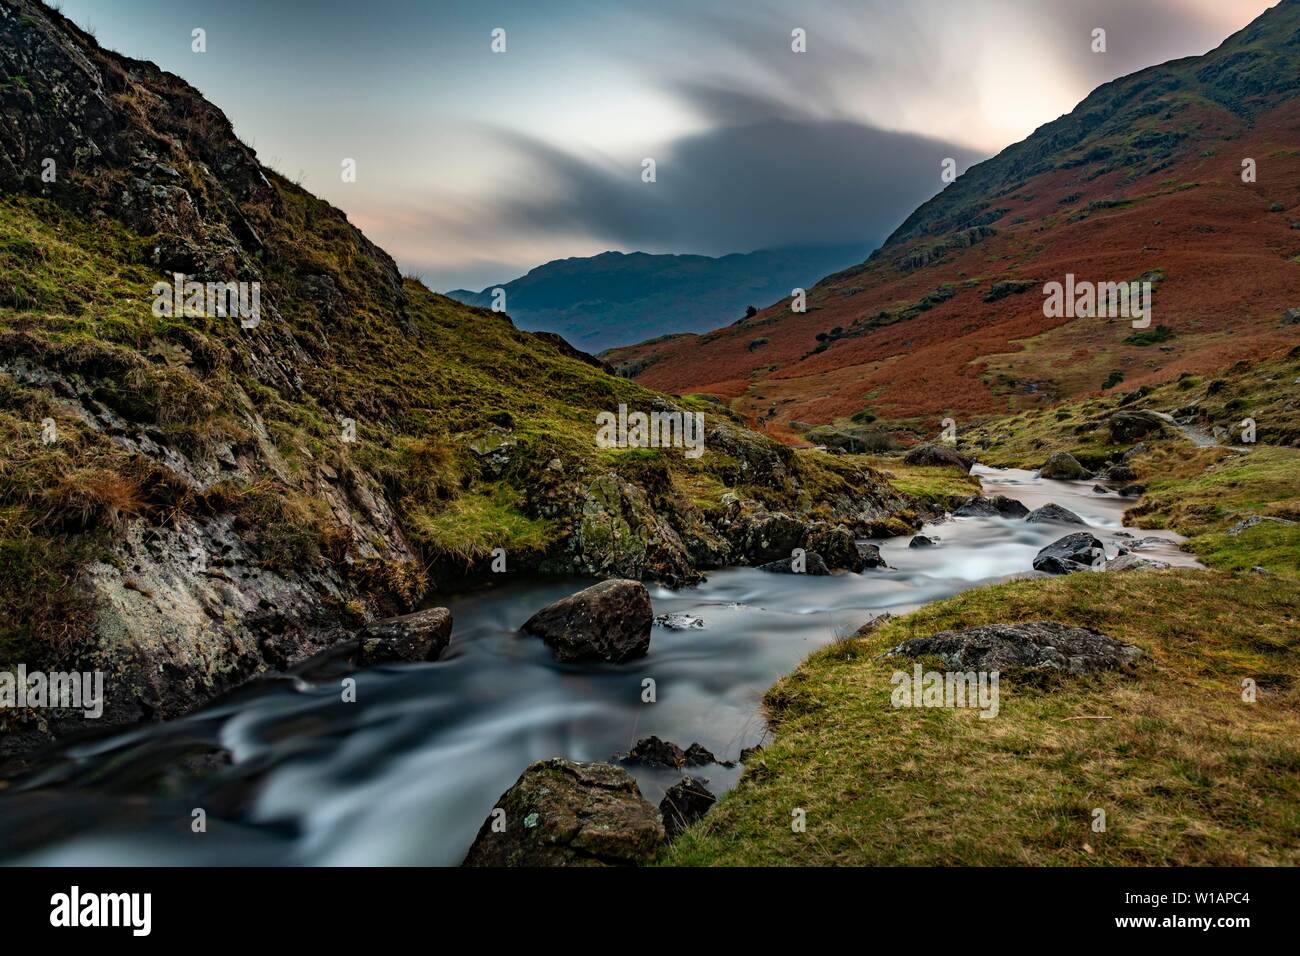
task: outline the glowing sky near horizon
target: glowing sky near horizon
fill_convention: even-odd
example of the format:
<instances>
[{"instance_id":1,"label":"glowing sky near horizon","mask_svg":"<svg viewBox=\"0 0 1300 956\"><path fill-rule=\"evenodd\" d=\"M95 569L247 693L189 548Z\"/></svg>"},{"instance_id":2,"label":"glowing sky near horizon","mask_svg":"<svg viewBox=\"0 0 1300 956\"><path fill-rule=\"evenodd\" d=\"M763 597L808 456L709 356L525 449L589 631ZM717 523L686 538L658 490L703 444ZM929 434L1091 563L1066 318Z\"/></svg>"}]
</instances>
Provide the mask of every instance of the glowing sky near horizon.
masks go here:
<instances>
[{"instance_id":1,"label":"glowing sky near horizon","mask_svg":"<svg viewBox=\"0 0 1300 956\"><path fill-rule=\"evenodd\" d=\"M608 250L721 254L784 245L881 241L917 202L938 191L940 158L956 156L962 167L1000 150L1072 108L1100 83L1170 59L1205 53L1272 5L1266 0L765 0L654 2L366 0L62 0L63 11L110 48L181 75L223 110L264 162L335 204L408 269L439 289L501 282L547 260ZM344 156L357 159L358 181L343 184L338 173ZM642 158L656 158L659 182L640 182ZM790 52L790 30L807 30L807 53ZM507 53L489 51L490 31L506 29ZM1091 52L1093 28L1107 29L1107 53ZM207 53L191 52L193 28L207 30Z\"/></svg>"}]
</instances>

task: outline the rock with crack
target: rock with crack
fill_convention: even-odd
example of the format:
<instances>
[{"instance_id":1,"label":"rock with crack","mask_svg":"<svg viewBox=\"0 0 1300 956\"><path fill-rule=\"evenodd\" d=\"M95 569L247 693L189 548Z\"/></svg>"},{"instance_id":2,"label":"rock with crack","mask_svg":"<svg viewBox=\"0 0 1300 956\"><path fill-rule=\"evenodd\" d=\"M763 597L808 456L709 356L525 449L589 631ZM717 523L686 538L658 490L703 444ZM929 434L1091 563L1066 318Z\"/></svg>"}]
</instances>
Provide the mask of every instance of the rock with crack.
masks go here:
<instances>
[{"instance_id":1,"label":"rock with crack","mask_svg":"<svg viewBox=\"0 0 1300 956\"><path fill-rule=\"evenodd\" d=\"M1019 501L1000 495L989 498L979 495L972 495L964 500L952 513L956 517L997 517L1020 518L1029 514L1029 509Z\"/></svg>"},{"instance_id":2,"label":"rock with crack","mask_svg":"<svg viewBox=\"0 0 1300 956\"><path fill-rule=\"evenodd\" d=\"M696 777L686 776L681 781L669 788L659 806L664 825L667 841L671 842L684 830L703 817L716 802L717 798L707 787L707 781Z\"/></svg>"},{"instance_id":3,"label":"rock with crack","mask_svg":"<svg viewBox=\"0 0 1300 956\"><path fill-rule=\"evenodd\" d=\"M532 763L513 786L503 794L483 824L463 864L467 866L618 866L639 865L651 862L664 841L665 831L659 811L642 797L635 779L624 769L605 763L581 763L559 758Z\"/></svg>"},{"instance_id":4,"label":"rock with crack","mask_svg":"<svg viewBox=\"0 0 1300 956\"><path fill-rule=\"evenodd\" d=\"M1034 523L1051 522L1083 525L1087 523L1076 514L1054 503L1049 503L1029 513L1025 518L1026 522Z\"/></svg>"},{"instance_id":5,"label":"rock with crack","mask_svg":"<svg viewBox=\"0 0 1300 956\"><path fill-rule=\"evenodd\" d=\"M542 638L559 662L592 659L620 662L643 656L648 652L653 618L652 608L647 588L638 581L614 579L605 581L557 601L534 614L522 627L522 631Z\"/></svg>"},{"instance_id":6,"label":"rock with crack","mask_svg":"<svg viewBox=\"0 0 1300 956\"><path fill-rule=\"evenodd\" d=\"M451 641L453 619L449 609L440 607L423 610L411 614L374 621L367 624L358 635L358 665L363 666L393 662L435 661Z\"/></svg>"},{"instance_id":7,"label":"rock with crack","mask_svg":"<svg viewBox=\"0 0 1300 956\"><path fill-rule=\"evenodd\" d=\"M926 637L909 639L888 652L885 656L938 657L953 670L998 671L1003 674L1032 671L1062 671L1074 674L1082 674L1122 667L1135 661L1141 654L1140 649L1090 629L1068 626L1050 620L1023 623L986 625L957 631L945 631Z\"/></svg>"},{"instance_id":8,"label":"rock with crack","mask_svg":"<svg viewBox=\"0 0 1300 956\"><path fill-rule=\"evenodd\" d=\"M1097 564L1099 558L1104 556L1104 547L1101 541L1089 532L1077 532L1061 538L1040 550L1033 562L1033 569L1053 574L1064 574L1088 570Z\"/></svg>"}]
</instances>

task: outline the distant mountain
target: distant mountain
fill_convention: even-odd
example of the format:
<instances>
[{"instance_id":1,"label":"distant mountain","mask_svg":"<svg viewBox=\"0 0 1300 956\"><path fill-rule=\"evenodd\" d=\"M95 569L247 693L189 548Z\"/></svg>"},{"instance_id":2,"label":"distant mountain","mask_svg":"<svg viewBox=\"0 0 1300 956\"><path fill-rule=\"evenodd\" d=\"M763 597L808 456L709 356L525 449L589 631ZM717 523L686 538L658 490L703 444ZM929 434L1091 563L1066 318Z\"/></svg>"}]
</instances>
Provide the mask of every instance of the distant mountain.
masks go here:
<instances>
[{"instance_id":1,"label":"distant mountain","mask_svg":"<svg viewBox=\"0 0 1300 956\"><path fill-rule=\"evenodd\" d=\"M453 290L446 295L465 304L491 308L494 288L504 288L506 310L520 329L558 333L576 347L591 353L665 334L709 330L743 317L748 306L762 307L847 266L861 261L871 248L866 244L776 249L713 258L705 256L607 252L591 257L575 257L549 262L512 281L492 285L481 291Z\"/></svg>"},{"instance_id":2,"label":"distant mountain","mask_svg":"<svg viewBox=\"0 0 1300 956\"><path fill-rule=\"evenodd\" d=\"M915 211L866 262L826 278L809 290L806 312L792 313L789 299L704 335L681 335L618 350L602 358L648 386L678 393L713 393L775 436L797 441L804 425L842 423L851 418L910 424L932 434L945 416L965 422L1116 387L1128 390L1186 375L1202 374L1293 347L1300 333L1294 312L1300 307L1300 0L1284 0L1213 51L1143 70L1099 87L1072 111L968 171ZM1155 290L1150 329L1136 333L1127 320L1044 315L1044 286L1070 275L1095 283L1150 279Z\"/></svg>"}]
</instances>

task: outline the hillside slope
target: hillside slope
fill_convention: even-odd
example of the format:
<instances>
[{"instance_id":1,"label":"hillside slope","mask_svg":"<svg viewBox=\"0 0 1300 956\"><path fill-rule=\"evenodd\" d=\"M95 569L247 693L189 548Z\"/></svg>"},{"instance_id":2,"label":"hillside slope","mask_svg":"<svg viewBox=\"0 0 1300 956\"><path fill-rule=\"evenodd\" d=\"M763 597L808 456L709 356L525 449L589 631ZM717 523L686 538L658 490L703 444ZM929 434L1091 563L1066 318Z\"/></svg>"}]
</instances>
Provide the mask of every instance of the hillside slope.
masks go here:
<instances>
[{"instance_id":1,"label":"hillside slope","mask_svg":"<svg viewBox=\"0 0 1300 956\"><path fill-rule=\"evenodd\" d=\"M837 246L762 250L719 257L608 252L592 257L577 257L549 262L518 278L480 291L452 290L449 297L471 305L491 308L494 288L503 288L509 313L522 329L556 332L580 349L594 352L664 334L705 331L727 321L742 318L748 306L760 306L859 260L866 250L860 247Z\"/></svg>"},{"instance_id":2,"label":"hillside slope","mask_svg":"<svg viewBox=\"0 0 1300 956\"><path fill-rule=\"evenodd\" d=\"M1300 301L1300 1L1285 0L1211 53L1151 68L1102 86L1070 113L970 170L915 212L867 262L824 279L809 291L807 313L794 314L787 299L732 327L618 350L605 357L650 386L680 393L711 392L785 440L798 441L801 424L833 423L859 412L932 434L946 415L963 422L1124 384L1128 388L1280 352L1300 339L1300 325L1285 317ZM1126 319L1044 317L1042 288L1070 273L1090 282L1124 282L1147 276L1156 283L1150 335L1136 335ZM1255 161L1256 182L1242 182L1245 159Z\"/></svg>"},{"instance_id":3,"label":"hillside slope","mask_svg":"<svg viewBox=\"0 0 1300 956\"><path fill-rule=\"evenodd\" d=\"M531 569L691 581L705 568L751 559L746 529L780 508L811 535L822 520L864 530L891 521L909 502L864 466L805 457L741 428L714 404L689 403L705 416L704 455L691 459L679 448L597 448L596 415L619 408L674 410L663 396L608 374L513 326L508 317L458 304L407 278L338 211L262 166L219 111L179 78L107 51L64 18L33 0L0 0L0 456L0 669L106 669L109 722L178 714L260 669L285 666L374 615L404 611L469 572L487 573L494 549L503 549L509 572ZM178 275L197 282L258 282L260 314L247 322L200 302L195 315L158 313L154 285ZM49 716L5 711L5 727Z\"/></svg>"}]
</instances>

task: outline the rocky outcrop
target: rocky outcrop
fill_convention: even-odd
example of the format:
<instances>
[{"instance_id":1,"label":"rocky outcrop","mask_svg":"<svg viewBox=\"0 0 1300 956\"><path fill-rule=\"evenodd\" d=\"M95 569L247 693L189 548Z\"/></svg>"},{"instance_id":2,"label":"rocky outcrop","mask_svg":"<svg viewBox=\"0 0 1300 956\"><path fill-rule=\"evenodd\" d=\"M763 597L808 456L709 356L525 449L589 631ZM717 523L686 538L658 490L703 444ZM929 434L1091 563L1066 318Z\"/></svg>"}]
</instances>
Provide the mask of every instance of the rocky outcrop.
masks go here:
<instances>
[{"instance_id":1,"label":"rocky outcrop","mask_svg":"<svg viewBox=\"0 0 1300 956\"><path fill-rule=\"evenodd\" d=\"M1050 620L1013 624L994 624L957 631L946 631L927 637L909 639L888 652L886 656L939 657L951 669L1009 673L1046 670L1082 674L1121 667L1130 664L1140 656L1141 650L1089 629L1067 626Z\"/></svg>"},{"instance_id":2,"label":"rocky outcrop","mask_svg":"<svg viewBox=\"0 0 1300 956\"><path fill-rule=\"evenodd\" d=\"M717 798L708 788L706 780L686 775L680 782L668 788L659 806L660 813L663 820L667 841L671 842L683 831L703 817L716 802Z\"/></svg>"},{"instance_id":3,"label":"rocky outcrop","mask_svg":"<svg viewBox=\"0 0 1300 956\"><path fill-rule=\"evenodd\" d=\"M1114 444L1127 445L1164 431L1168 424L1168 418L1147 410L1123 410L1114 413L1107 424L1111 440Z\"/></svg>"},{"instance_id":4,"label":"rocky outcrop","mask_svg":"<svg viewBox=\"0 0 1300 956\"><path fill-rule=\"evenodd\" d=\"M1020 518L1029 514L1029 509L1019 501L1000 495L989 498L979 495L972 495L964 500L952 513L956 517L995 517Z\"/></svg>"},{"instance_id":5,"label":"rocky outcrop","mask_svg":"<svg viewBox=\"0 0 1300 956\"><path fill-rule=\"evenodd\" d=\"M439 607L368 623L358 636L358 661L362 666L401 661L409 662L437 660L450 642L452 633L452 616L448 609Z\"/></svg>"},{"instance_id":6,"label":"rocky outcrop","mask_svg":"<svg viewBox=\"0 0 1300 956\"><path fill-rule=\"evenodd\" d=\"M1032 523L1061 523L1082 525L1087 524L1078 515L1054 503L1049 503L1027 514L1025 521Z\"/></svg>"},{"instance_id":7,"label":"rocky outcrop","mask_svg":"<svg viewBox=\"0 0 1300 956\"><path fill-rule=\"evenodd\" d=\"M1101 541L1089 532L1077 532L1063 537L1039 551L1033 562L1033 569L1052 574L1063 574L1088 570L1096 565L1099 558L1104 555L1104 547Z\"/></svg>"},{"instance_id":8,"label":"rocky outcrop","mask_svg":"<svg viewBox=\"0 0 1300 956\"><path fill-rule=\"evenodd\" d=\"M959 452L951 446L927 443L914 447L905 454L903 459L904 463L911 465L949 467L956 467L968 473L974 464L974 459Z\"/></svg>"},{"instance_id":9,"label":"rocky outcrop","mask_svg":"<svg viewBox=\"0 0 1300 956\"><path fill-rule=\"evenodd\" d=\"M1040 469L1040 477L1048 479L1065 480L1081 480L1089 477L1089 472L1070 454L1062 452L1052 454Z\"/></svg>"},{"instance_id":10,"label":"rocky outcrop","mask_svg":"<svg viewBox=\"0 0 1300 956\"><path fill-rule=\"evenodd\" d=\"M685 766L700 766L710 764L718 764L724 766L734 766L729 762L720 760L710 751L696 741L684 750L673 742L652 735L648 737L639 739L628 753L615 755L615 759L622 763L653 767L681 768Z\"/></svg>"},{"instance_id":11,"label":"rocky outcrop","mask_svg":"<svg viewBox=\"0 0 1300 956\"><path fill-rule=\"evenodd\" d=\"M615 579L605 581L557 601L534 614L522 627L522 631L542 638L559 661L593 659L620 662L643 656L648 652L653 618L652 607L647 589L638 581Z\"/></svg>"},{"instance_id":12,"label":"rocky outcrop","mask_svg":"<svg viewBox=\"0 0 1300 956\"><path fill-rule=\"evenodd\" d=\"M651 863L666 837L660 812L643 798L635 780L623 768L601 763L583 763L557 758L532 764L500 799L480 830L462 865L477 867L629 866Z\"/></svg>"}]
</instances>

